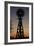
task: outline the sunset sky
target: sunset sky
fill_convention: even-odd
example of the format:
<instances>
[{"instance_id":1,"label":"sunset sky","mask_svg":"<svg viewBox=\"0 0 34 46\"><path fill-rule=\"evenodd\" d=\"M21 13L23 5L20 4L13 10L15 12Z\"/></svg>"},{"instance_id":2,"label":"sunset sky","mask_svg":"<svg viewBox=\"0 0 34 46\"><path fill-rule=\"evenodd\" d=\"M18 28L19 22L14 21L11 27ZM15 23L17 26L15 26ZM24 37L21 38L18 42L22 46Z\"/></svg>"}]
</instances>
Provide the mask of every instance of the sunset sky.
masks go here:
<instances>
[{"instance_id":1,"label":"sunset sky","mask_svg":"<svg viewBox=\"0 0 34 46\"><path fill-rule=\"evenodd\" d=\"M23 16L22 21L24 32L24 36L26 36L24 37L29 36L29 8L23 7L10 7L10 23L11 23L13 24L9 26L12 26L12 29L10 35L16 37L17 28L18 24L18 18L16 14L16 11L20 8L24 10L24 18Z\"/></svg>"}]
</instances>

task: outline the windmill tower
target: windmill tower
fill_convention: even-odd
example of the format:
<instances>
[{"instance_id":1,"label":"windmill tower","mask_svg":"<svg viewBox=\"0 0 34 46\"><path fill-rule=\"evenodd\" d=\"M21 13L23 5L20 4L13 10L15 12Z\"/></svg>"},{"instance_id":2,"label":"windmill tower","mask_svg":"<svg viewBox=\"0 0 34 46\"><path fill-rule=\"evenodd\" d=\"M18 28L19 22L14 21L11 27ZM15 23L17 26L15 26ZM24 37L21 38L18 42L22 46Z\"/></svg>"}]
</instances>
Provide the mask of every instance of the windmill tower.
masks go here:
<instances>
[{"instance_id":1,"label":"windmill tower","mask_svg":"<svg viewBox=\"0 0 34 46\"><path fill-rule=\"evenodd\" d=\"M16 38L19 39L24 38L24 32L22 23L22 19L24 15L24 10L20 9L17 10L18 21L17 32Z\"/></svg>"}]
</instances>

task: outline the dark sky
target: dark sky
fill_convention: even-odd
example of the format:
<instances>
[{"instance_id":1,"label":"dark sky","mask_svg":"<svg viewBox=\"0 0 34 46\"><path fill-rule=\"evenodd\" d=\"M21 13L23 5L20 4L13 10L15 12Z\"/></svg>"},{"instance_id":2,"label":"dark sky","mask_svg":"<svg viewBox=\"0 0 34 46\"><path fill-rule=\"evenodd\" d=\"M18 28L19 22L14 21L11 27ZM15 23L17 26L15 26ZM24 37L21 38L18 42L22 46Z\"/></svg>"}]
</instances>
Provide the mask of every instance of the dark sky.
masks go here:
<instances>
[{"instance_id":1,"label":"dark sky","mask_svg":"<svg viewBox=\"0 0 34 46\"><path fill-rule=\"evenodd\" d=\"M10 21L12 24L12 30L10 31L17 31L18 22L18 18L16 14L16 11L21 8L22 9L24 10L24 16L22 20L23 27L24 31L25 32L29 33L29 8L25 7L10 7ZM11 26L11 25L10 24L10 26Z\"/></svg>"}]
</instances>

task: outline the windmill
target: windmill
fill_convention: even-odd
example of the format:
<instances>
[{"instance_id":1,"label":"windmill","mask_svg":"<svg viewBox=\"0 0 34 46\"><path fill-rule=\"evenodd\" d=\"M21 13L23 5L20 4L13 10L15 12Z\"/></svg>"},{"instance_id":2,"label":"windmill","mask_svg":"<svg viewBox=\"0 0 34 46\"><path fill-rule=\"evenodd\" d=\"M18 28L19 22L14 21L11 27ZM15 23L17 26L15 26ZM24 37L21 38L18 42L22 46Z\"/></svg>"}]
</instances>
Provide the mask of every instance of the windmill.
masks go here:
<instances>
[{"instance_id":1,"label":"windmill","mask_svg":"<svg viewBox=\"0 0 34 46\"><path fill-rule=\"evenodd\" d=\"M24 16L24 10L22 9L18 9L16 13L18 18L18 21L17 32L16 38L19 39L23 38L24 36L24 32L22 23L22 19Z\"/></svg>"}]
</instances>

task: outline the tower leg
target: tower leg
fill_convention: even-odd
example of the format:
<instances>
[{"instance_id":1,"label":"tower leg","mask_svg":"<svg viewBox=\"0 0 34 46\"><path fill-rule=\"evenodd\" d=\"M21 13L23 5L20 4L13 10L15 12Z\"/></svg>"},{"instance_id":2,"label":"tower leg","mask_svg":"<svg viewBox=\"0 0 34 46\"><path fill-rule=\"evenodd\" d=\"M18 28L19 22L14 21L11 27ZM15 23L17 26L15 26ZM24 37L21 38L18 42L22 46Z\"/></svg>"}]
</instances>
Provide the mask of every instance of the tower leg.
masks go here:
<instances>
[{"instance_id":1,"label":"tower leg","mask_svg":"<svg viewBox=\"0 0 34 46\"><path fill-rule=\"evenodd\" d=\"M19 39L23 39L24 37L24 33L23 26L18 26L17 31L17 33L16 38Z\"/></svg>"}]
</instances>

